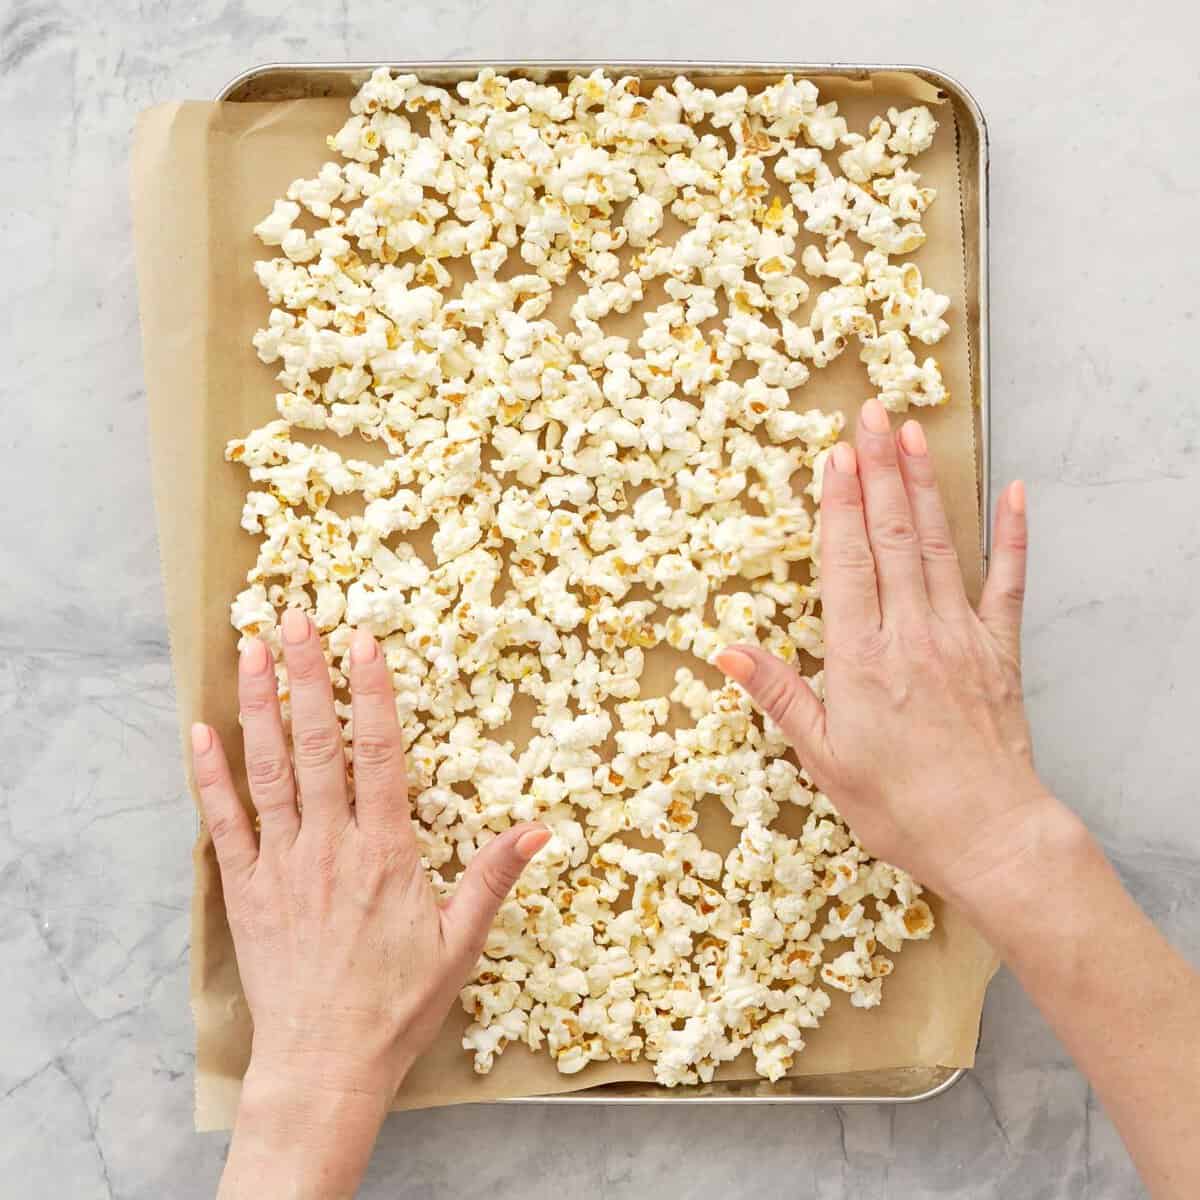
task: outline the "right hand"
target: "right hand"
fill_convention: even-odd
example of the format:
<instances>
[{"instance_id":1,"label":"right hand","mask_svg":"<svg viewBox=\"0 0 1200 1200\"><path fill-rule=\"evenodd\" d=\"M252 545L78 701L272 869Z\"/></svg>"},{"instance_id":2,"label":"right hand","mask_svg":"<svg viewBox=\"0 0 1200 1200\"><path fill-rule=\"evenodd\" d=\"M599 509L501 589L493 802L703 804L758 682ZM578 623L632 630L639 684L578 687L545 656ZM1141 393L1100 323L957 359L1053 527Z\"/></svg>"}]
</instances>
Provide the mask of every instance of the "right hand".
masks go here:
<instances>
[{"instance_id":1,"label":"right hand","mask_svg":"<svg viewBox=\"0 0 1200 1200\"><path fill-rule=\"evenodd\" d=\"M1019 481L1006 488L998 505L991 567L977 613L968 602L924 434L914 420L892 435L885 410L873 399L861 411L855 448L839 443L825 462L821 511L821 572L825 633L825 706L797 672L757 646L739 645L722 650L715 663L742 686L786 735L818 788L828 795L870 853L905 869L950 899L970 897L982 878L1023 855L1038 837L1039 822L1057 807L1036 776L1020 686L1020 632L1026 561L1025 494Z\"/></svg>"}]
</instances>

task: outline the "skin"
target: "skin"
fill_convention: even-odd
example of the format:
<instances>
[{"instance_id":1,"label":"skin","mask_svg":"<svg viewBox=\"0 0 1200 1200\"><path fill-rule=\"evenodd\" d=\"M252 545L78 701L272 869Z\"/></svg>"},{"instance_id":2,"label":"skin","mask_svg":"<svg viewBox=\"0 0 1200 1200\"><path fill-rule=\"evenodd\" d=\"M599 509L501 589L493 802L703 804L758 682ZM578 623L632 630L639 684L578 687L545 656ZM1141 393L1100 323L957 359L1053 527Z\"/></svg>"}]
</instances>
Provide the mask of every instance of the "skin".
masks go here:
<instances>
[{"instance_id":1,"label":"skin","mask_svg":"<svg viewBox=\"0 0 1200 1200\"><path fill-rule=\"evenodd\" d=\"M1004 490L996 517L991 568L977 612L968 603L923 433L914 421L893 436L883 407L870 401L861 412L855 448L839 444L824 475L822 518L826 706L795 671L755 646L729 647L716 660L782 729L817 785L831 797L870 853L903 867L964 910L1012 969L1097 1091L1156 1200L1193 1197L1200 1164L1200 976L1169 946L1131 899L1084 825L1041 784L1034 769L1020 680L1020 627L1026 568L1026 497L1019 481Z\"/></svg>"},{"instance_id":2,"label":"skin","mask_svg":"<svg viewBox=\"0 0 1200 1200\"><path fill-rule=\"evenodd\" d=\"M1094 1086L1157 1200L1190 1197L1200 1162L1200 979L1137 908L1078 819L1045 788L1035 771L1021 693L1020 634L1027 538L1025 488L1010 484L998 504L991 570L977 611L968 604L924 436L915 421L893 434L882 406L871 400L861 414L855 446L837 445L825 469L821 524L826 705L794 670L755 646L728 647L715 660L784 731L817 785L832 798L870 852L903 867L965 911L1015 972ZM317 636L303 613L284 615L285 653L292 693L295 769L288 754L266 648L252 641L242 658L239 685L249 779L262 830L258 839L233 787L219 741L206 725L193 730L195 770L206 820L216 846L241 975L255 1024L253 1052L219 1196L342 1197L354 1194L387 1107L411 1064L431 1041L479 953L496 908L548 833L537 825L517 826L474 857L450 906L439 907L421 871L407 803L403 756L387 669L371 636L357 633L352 650L356 803L350 807L328 675Z\"/></svg>"},{"instance_id":3,"label":"skin","mask_svg":"<svg viewBox=\"0 0 1200 1200\"><path fill-rule=\"evenodd\" d=\"M193 759L204 815L215 846L242 981L254 1024L252 1053L219 1196L224 1200L268 1196L294 1200L353 1196L386 1112L410 1066L432 1040L476 961L499 904L550 833L538 824L520 824L496 838L473 858L450 904L439 905L423 872L409 810L403 751L389 671L372 636L360 631L352 642L355 804L351 807L328 670L316 632L305 614L292 610L283 619L284 651L292 694L294 769L283 729L269 652L258 640L247 645L239 667L239 698L251 795L262 825L259 838L237 796L220 742L207 725L193 728Z\"/></svg>"}]
</instances>

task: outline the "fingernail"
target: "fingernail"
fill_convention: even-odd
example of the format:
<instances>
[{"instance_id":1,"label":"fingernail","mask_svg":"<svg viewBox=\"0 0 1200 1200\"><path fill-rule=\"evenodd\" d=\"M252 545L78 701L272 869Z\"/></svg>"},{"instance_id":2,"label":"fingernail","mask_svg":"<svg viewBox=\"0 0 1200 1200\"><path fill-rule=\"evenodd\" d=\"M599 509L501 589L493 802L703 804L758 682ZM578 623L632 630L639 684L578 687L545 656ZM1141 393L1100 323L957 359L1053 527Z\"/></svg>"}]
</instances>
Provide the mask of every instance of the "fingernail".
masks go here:
<instances>
[{"instance_id":1,"label":"fingernail","mask_svg":"<svg viewBox=\"0 0 1200 1200\"><path fill-rule=\"evenodd\" d=\"M847 443L839 442L833 448L831 456L835 470L840 473L849 475L857 473L857 457L854 447Z\"/></svg>"},{"instance_id":2,"label":"fingernail","mask_svg":"<svg viewBox=\"0 0 1200 1200\"><path fill-rule=\"evenodd\" d=\"M876 434L887 433L890 427L887 413L877 398L871 398L862 405L860 417L862 425L869 431Z\"/></svg>"},{"instance_id":3,"label":"fingernail","mask_svg":"<svg viewBox=\"0 0 1200 1200\"><path fill-rule=\"evenodd\" d=\"M756 671L756 664L754 659L739 651L730 649L719 652L713 659L714 664L725 674L744 687L750 683Z\"/></svg>"},{"instance_id":4,"label":"fingernail","mask_svg":"<svg viewBox=\"0 0 1200 1200\"><path fill-rule=\"evenodd\" d=\"M305 641L309 634L310 624L309 619L305 613L299 609L292 608L285 611L282 621L282 628L284 640L289 644L296 645Z\"/></svg>"},{"instance_id":5,"label":"fingernail","mask_svg":"<svg viewBox=\"0 0 1200 1200\"><path fill-rule=\"evenodd\" d=\"M525 832L517 840L514 847L517 856L527 863L547 844L551 837L551 832L542 826Z\"/></svg>"},{"instance_id":6,"label":"fingernail","mask_svg":"<svg viewBox=\"0 0 1200 1200\"><path fill-rule=\"evenodd\" d=\"M252 638L247 642L242 651L241 660L243 670L249 674L256 675L265 674L270 660L270 654L264 642L257 638Z\"/></svg>"},{"instance_id":7,"label":"fingernail","mask_svg":"<svg viewBox=\"0 0 1200 1200\"><path fill-rule=\"evenodd\" d=\"M194 723L191 728L191 742L194 755L206 753L211 747L213 742L213 730L204 723Z\"/></svg>"},{"instance_id":8,"label":"fingernail","mask_svg":"<svg viewBox=\"0 0 1200 1200\"><path fill-rule=\"evenodd\" d=\"M368 663L374 660L377 654L377 643L374 637L366 630L359 630L354 633L351 641L350 650L351 662L360 665Z\"/></svg>"},{"instance_id":9,"label":"fingernail","mask_svg":"<svg viewBox=\"0 0 1200 1200\"><path fill-rule=\"evenodd\" d=\"M1025 485L1023 481L1017 480L1010 485L1008 498L1010 507L1016 515L1024 515L1026 511L1027 501Z\"/></svg>"},{"instance_id":10,"label":"fingernail","mask_svg":"<svg viewBox=\"0 0 1200 1200\"><path fill-rule=\"evenodd\" d=\"M922 427L916 420L908 420L901 428L899 436L902 447L907 454L916 457L924 456L927 452L927 441Z\"/></svg>"}]
</instances>

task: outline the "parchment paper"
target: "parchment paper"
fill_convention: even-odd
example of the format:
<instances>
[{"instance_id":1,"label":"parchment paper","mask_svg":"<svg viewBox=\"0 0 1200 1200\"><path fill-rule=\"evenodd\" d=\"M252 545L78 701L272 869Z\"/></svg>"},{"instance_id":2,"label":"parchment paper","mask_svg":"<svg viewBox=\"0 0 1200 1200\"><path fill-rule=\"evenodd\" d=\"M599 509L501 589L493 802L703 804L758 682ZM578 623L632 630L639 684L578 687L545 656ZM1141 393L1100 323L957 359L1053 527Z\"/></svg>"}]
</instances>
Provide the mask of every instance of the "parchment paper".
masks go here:
<instances>
[{"instance_id":1,"label":"parchment paper","mask_svg":"<svg viewBox=\"0 0 1200 1200\"><path fill-rule=\"evenodd\" d=\"M323 141L346 118L346 101L339 98L266 103L173 102L142 113L136 130L132 176L145 373L150 412L156 504L184 758L195 796L185 738L194 719L214 724L228 748L235 777L241 775L236 699L236 636L228 623L229 605L254 558L256 541L238 528L248 475L222 459L225 441L275 418L273 369L259 362L249 342L270 309L251 267L264 251L250 231L295 177L311 176L330 155ZM938 927L929 942L905 943L878 1009L855 1010L840 993L794 1066L794 1075L972 1065L985 987L996 966L993 953L959 914L931 896ZM864 132L871 117L893 104L931 103L941 124L934 146L915 165L940 194L923 221L930 238L915 256L929 284L952 297L951 332L935 349L953 400L942 410L919 412L938 468L969 590L974 597L981 583L974 420L970 395L962 221L954 110L928 84L912 75L887 74L865 81L818 77L823 100L837 99L852 128ZM252 1030L240 985L210 837L202 827L195 846L190 989L196 1028L196 1126L203 1131L232 1124ZM477 1077L459 1041L467 1020L456 1005L442 1034L407 1079L396 1106L405 1108L567 1091L618 1081L653 1079L650 1064L594 1064L575 1076L560 1076L549 1058L510 1046L489 1076ZM852 348L795 394L797 407L841 408L850 419L872 388ZM718 848L731 843L719 817L705 813L700 832ZM649 653L644 694L657 694L668 670ZM752 1077L752 1065L743 1060L725 1066L717 1078ZM366 458L356 438L353 454Z\"/></svg>"}]
</instances>

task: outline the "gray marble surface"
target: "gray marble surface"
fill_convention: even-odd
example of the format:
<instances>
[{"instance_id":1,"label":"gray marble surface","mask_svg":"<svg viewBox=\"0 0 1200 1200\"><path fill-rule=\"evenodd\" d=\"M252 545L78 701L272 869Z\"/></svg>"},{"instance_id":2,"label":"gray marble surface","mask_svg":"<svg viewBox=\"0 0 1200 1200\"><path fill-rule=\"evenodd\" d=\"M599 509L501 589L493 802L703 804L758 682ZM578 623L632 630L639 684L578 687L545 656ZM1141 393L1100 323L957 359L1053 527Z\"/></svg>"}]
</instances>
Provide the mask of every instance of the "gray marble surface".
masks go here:
<instances>
[{"instance_id":1,"label":"gray marble surface","mask_svg":"<svg viewBox=\"0 0 1200 1200\"><path fill-rule=\"evenodd\" d=\"M514 2L284 4L267 0L151 0L99 3L0 2L0 253L10 287L1 324L0 589L0 1195L16 1197L201 1197L213 1194L227 1141L191 1132L191 1034L187 1003L187 913L192 816L181 773L150 496L126 176L130 129L137 110L167 98L208 97L240 69L264 60L411 57L661 57L927 61L965 80L988 113L992 135L995 470L1029 480L1034 538L1027 641L1029 695L1043 773L1103 837L1137 897L1192 958L1200 957L1200 813L1194 713L1200 710L1200 487L1196 269L1189 251L1200 192L1200 147L1189 110L1199 98L1192 5L1112 2L1010 5L862 1L832 9L744 0L735 4ZM658 1110L460 1109L390 1119L362 1194L366 1197L1043 1197L1124 1199L1142 1194L1117 1136L1082 1079L1010 977L1000 975L988 996L979 1068L940 1100L904 1108Z\"/></svg>"}]
</instances>

